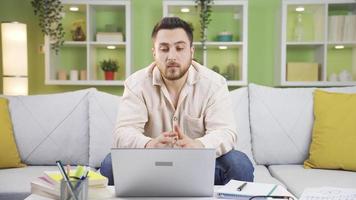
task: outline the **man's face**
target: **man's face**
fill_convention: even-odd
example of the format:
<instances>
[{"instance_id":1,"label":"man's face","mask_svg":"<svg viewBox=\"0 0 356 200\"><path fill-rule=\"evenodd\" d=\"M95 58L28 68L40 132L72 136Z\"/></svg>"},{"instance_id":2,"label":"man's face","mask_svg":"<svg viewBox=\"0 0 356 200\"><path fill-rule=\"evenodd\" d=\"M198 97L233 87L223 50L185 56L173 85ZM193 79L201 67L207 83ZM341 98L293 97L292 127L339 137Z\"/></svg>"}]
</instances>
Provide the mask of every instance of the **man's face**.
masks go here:
<instances>
[{"instance_id":1,"label":"man's face","mask_svg":"<svg viewBox=\"0 0 356 200\"><path fill-rule=\"evenodd\" d=\"M194 54L194 47L190 47L190 42L188 37L183 28L177 28L173 29L162 29L158 31L155 40L154 39L153 55L157 65L163 77L168 80L177 80L183 77L188 70L191 63L192 58Z\"/></svg>"}]
</instances>

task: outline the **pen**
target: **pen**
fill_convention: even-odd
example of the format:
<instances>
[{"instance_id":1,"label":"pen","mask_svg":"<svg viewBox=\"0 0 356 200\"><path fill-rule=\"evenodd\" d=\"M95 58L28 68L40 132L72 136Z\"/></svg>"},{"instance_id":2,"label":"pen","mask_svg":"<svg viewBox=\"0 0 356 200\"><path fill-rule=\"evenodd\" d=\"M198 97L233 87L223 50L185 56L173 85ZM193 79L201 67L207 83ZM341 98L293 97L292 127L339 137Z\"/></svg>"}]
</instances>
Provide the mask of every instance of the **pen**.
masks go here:
<instances>
[{"instance_id":1,"label":"pen","mask_svg":"<svg viewBox=\"0 0 356 200\"><path fill-rule=\"evenodd\" d=\"M75 200L79 200L78 199L73 190L73 186L70 181L67 174L66 173L61 162L62 161L56 161L57 167L58 165L59 170L62 175L63 179L64 178L68 188L71 194Z\"/></svg>"},{"instance_id":2,"label":"pen","mask_svg":"<svg viewBox=\"0 0 356 200\"><path fill-rule=\"evenodd\" d=\"M263 199L267 198L266 199L268 198L275 199L280 199L291 200L295 200L293 197L289 196L268 196L270 195L265 196L261 195L263 196L252 196L249 200L260 199L264 198Z\"/></svg>"},{"instance_id":3,"label":"pen","mask_svg":"<svg viewBox=\"0 0 356 200\"><path fill-rule=\"evenodd\" d=\"M245 182L237 188L237 191L242 191L242 190L247 184L247 182Z\"/></svg>"},{"instance_id":4,"label":"pen","mask_svg":"<svg viewBox=\"0 0 356 200\"><path fill-rule=\"evenodd\" d=\"M70 178L70 165L66 165L67 174Z\"/></svg>"}]
</instances>

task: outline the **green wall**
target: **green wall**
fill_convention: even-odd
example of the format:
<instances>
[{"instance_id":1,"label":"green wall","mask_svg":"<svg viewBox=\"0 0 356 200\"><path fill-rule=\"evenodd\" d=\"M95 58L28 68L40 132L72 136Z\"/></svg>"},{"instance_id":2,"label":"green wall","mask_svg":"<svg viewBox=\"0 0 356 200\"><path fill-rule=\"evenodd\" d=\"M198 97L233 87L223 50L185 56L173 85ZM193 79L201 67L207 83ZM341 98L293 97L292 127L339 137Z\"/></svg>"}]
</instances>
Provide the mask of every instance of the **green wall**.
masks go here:
<instances>
[{"instance_id":1,"label":"green wall","mask_svg":"<svg viewBox=\"0 0 356 200\"><path fill-rule=\"evenodd\" d=\"M279 10L280 0L249 0L249 9L248 24L249 28L248 41L248 81L265 85L273 85L275 54L277 34L276 24L277 14ZM43 35L37 25L37 19L34 15L30 4L30 0L0 0L0 21L18 21L27 24L28 38L29 78L29 94L36 94L51 93L69 91L86 88L94 86L66 86L44 85L44 54L39 52L39 47L44 43L43 39ZM162 0L132 0L132 22L133 68L134 71L138 70L152 62L152 58L151 49L152 45L150 36L152 29L155 24L162 16ZM122 94L123 90L123 86L95 86L99 90L115 94ZM2 93L2 79L0 79L0 93ZM0 74L2 74L2 63L0 63ZM0 60L2 60L1 55L1 47L0 50Z\"/></svg>"}]
</instances>

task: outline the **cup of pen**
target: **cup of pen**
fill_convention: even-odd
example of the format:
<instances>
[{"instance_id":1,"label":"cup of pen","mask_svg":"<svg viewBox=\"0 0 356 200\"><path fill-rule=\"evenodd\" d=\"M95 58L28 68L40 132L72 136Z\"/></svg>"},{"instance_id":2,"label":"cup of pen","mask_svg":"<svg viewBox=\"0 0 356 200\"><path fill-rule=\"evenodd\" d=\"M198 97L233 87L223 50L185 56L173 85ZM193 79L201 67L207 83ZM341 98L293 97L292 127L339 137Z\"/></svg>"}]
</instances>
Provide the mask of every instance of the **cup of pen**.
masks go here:
<instances>
[{"instance_id":1,"label":"cup of pen","mask_svg":"<svg viewBox=\"0 0 356 200\"><path fill-rule=\"evenodd\" d=\"M80 180L82 179L74 178L70 178L69 180L72 187L72 193L69 187L71 187L70 186L65 179L63 179L61 180L60 189L60 200L84 200L88 199L88 180L87 178ZM73 194L75 195L76 197L77 198L73 197Z\"/></svg>"}]
</instances>

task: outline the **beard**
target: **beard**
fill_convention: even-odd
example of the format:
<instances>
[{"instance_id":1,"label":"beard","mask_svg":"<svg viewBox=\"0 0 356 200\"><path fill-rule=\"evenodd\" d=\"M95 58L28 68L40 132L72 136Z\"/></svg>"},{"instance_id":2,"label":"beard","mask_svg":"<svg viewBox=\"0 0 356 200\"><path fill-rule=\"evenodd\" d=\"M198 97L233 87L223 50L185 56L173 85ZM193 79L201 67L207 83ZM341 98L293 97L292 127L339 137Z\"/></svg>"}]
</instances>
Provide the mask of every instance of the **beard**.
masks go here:
<instances>
[{"instance_id":1,"label":"beard","mask_svg":"<svg viewBox=\"0 0 356 200\"><path fill-rule=\"evenodd\" d=\"M162 76L166 79L172 81L178 80L184 76L187 72L189 68L190 64L188 62L187 65L189 65L185 67L175 62L169 62L171 63L167 63L165 68L164 69L164 73L161 72Z\"/></svg>"}]
</instances>

